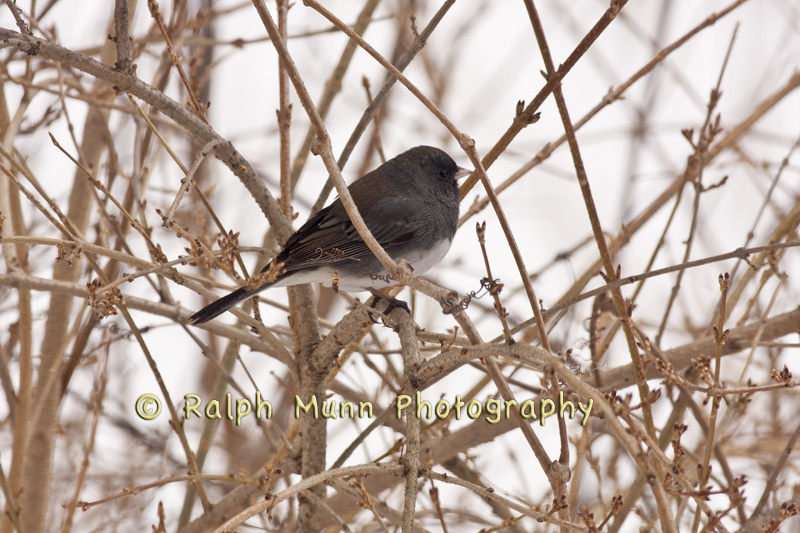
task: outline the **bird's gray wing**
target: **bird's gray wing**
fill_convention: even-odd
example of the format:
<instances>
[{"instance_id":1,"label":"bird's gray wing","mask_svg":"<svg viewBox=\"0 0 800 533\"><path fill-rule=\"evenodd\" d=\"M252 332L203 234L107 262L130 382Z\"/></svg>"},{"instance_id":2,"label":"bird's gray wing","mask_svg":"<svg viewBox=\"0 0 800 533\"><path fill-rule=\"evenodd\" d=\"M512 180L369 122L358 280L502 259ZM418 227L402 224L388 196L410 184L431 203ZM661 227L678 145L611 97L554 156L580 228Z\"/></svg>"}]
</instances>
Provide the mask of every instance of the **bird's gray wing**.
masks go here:
<instances>
[{"instance_id":1,"label":"bird's gray wing","mask_svg":"<svg viewBox=\"0 0 800 533\"><path fill-rule=\"evenodd\" d=\"M337 200L313 216L288 240L276 260L284 262L286 272L319 266L320 262L328 263L370 257L372 253L361 238L346 213L341 201ZM362 216L376 239L389 253L397 247L407 243L413 239L421 227L418 213L419 207L418 200L389 196L380 199L367 209L360 209Z\"/></svg>"}]
</instances>

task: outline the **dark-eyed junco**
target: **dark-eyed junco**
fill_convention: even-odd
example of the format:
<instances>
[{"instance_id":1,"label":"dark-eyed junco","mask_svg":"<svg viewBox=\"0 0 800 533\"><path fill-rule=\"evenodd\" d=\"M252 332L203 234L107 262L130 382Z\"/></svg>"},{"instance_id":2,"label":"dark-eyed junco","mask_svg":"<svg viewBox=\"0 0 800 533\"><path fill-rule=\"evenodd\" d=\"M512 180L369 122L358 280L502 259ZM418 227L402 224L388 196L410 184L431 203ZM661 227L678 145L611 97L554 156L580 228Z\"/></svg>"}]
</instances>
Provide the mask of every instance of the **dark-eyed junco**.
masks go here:
<instances>
[{"instance_id":1,"label":"dark-eyed junco","mask_svg":"<svg viewBox=\"0 0 800 533\"><path fill-rule=\"evenodd\" d=\"M449 155L435 147L417 146L395 157L351 184L348 189L364 221L378 242L395 261L406 259L417 274L424 273L439 262L449 250L457 228L459 205L459 192L457 180L468 175L470 171L459 167ZM266 283L251 291L242 287L210 304L190 317L190 324L199 324L212 319L240 302L269 287L280 287L319 282L330 287L336 275L339 287L347 291L358 291L382 288L394 284L387 272L369 249L352 224L339 198L318 212L287 240L284 247L271 263L284 263L284 271L274 281Z\"/></svg>"}]
</instances>

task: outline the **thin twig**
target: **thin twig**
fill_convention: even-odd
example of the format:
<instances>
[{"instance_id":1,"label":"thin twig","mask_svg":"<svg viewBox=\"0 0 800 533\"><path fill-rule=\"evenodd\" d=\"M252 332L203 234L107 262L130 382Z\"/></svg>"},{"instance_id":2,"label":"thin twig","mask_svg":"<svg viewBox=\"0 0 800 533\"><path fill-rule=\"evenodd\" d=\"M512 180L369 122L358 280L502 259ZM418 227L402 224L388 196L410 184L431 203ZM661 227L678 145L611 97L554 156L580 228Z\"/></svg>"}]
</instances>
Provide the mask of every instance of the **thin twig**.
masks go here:
<instances>
[{"instance_id":1,"label":"thin twig","mask_svg":"<svg viewBox=\"0 0 800 533\"><path fill-rule=\"evenodd\" d=\"M221 139L215 153L243 183L265 215L281 241L287 239L291 229L277 202L258 177L251 165L238 153L230 142L223 139L211 128L183 106L130 74L122 73L95 60L35 37L26 36L4 28L0 28L0 48L15 47L26 52L35 51L38 55L80 70L98 79L103 80L126 92L152 105L184 127L202 142L206 143L214 139Z\"/></svg>"},{"instance_id":2,"label":"thin twig","mask_svg":"<svg viewBox=\"0 0 800 533\"><path fill-rule=\"evenodd\" d=\"M398 475L402 474L403 466L392 464L366 464L327 470L303 479L297 483L275 494L270 498L249 507L240 512L215 529L215 533L223 533L227 531L231 531L251 517L263 512L270 512L279 503L291 497L320 484L325 483L332 479L350 476L363 476L373 474L391 474Z\"/></svg>"},{"instance_id":3,"label":"thin twig","mask_svg":"<svg viewBox=\"0 0 800 533\"><path fill-rule=\"evenodd\" d=\"M575 131L579 130L605 108L615 102L621 101L626 91L637 82L649 74L669 56L705 29L712 25L748 0L736 0L725 8L706 17L702 22L675 41L662 49L649 61L624 82L615 88L609 90L599 103L574 124ZM499 195L534 168L550 157L554 151L568 141L565 133L555 141L547 143L534 157L495 188L495 192ZM463 225L467 220L487 207L490 203L488 197L477 200L463 213L459 221L459 226ZM484 158L486 169L490 166ZM466 195L462 192L462 198Z\"/></svg>"},{"instance_id":4,"label":"thin twig","mask_svg":"<svg viewBox=\"0 0 800 533\"><path fill-rule=\"evenodd\" d=\"M207 106L200 103L183 69L180 56L175 51L160 11L159 5L156 0L147 0L147 4L151 15L155 21L158 28L164 38L168 53L189 96L191 110L202 120L208 125L208 121L205 112Z\"/></svg>"},{"instance_id":5,"label":"thin twig","mask_svg":"<svg viewBox=\"0 0 800 533\"><path fill-rule=\"evenodd\" d=\"M399 282L403 282L411 272L407 267L401 267L395 263L373 236L371 232L364 222L341 175L339 168L333 156L329 136L323 121L316 108L284 43L281 41L277 26L265 6L263 0L252 0L268 33L272 39L273 44L303 106L316 131L317 136L316 151L322 159L335 185L341 201L353 225L370 250L389 273L392 278ZM352 32L351 28L346 29Z\"/></svg>"},{"instance_id":6,"label":"thin twig","mask_svg":"<svg viewBox=\"0 0 800 533\"><path fill-rule=\"evenodd\" d=\"M5 2L12 14L18 27L23 34L32 35L30 28L29 28L22 17L22 13L16 5L16 1L12 0Z\"/></svg>"},{"instance_id":7,"label":"thin twig","mask_svg":"<svg viewBox=\"0 0 800 533\"><path fill-rule=\"evenodd\" d=\"M717 325L714 331L715 342L716 346L714 364L713 387L717 389L721 388L720 380L722 349L729 332L724 330L725 308L727 293L730 286L730 279L729 274L719 275L719 286L721 294L721 307ZM702 465L698 481L698 488L706 491L706 484L710 475L710 464L717 428L717 416L722 396L716 393L712 398L711 411L709 415L708 428ZM698 508L695 513L692 531L697 532L700 520L700 509Z\"/></svg>"},{"instance_id":8,"label":"thin twig","mask_svg":"<svg viewBox=\"0 0 800 533\"><path fill-rule=\"evenodd\" d=\"M383 104L391 89L397 81L396 77L388 76L381 88L369 105L364 111L358 123L351 134L337 161L339 168L343 170L358 141L375 115ZM437 11L423 30L417 35L409 48L396 63L398 71L403 72L425 45L429 37L455 2L455 0L445 0L441 8ZM310 212L315 212L322 208L333 188L333 180L329 177L322 189Z\"/></svg>"},{"instance_id":9,"label":"thin twig","mask_svg":"<svg viewBox=\"0 0 800 533\"><path fill-rule=\"evenodd\" d=\"M486 222L476 224L476 230L484 261L484 263L487 273L487 289L494 300L494 307L501 322L503 329L503 335L506 342L509 343L513 342L509 328L507 319L508 313L502 303L499 296L504 284L497 283L492 274L491 267L485 244L485 236Z\"/></svg>"},{"instance_id":10,"label":"thin twig","mask_svg":"<svg viewBox=\"0 0 800 533\"><path fill-rule=\"evenodd\" d=\"M215 148L218 144L218 140L212 140L203 147L196 157L188 171L182 179L174 200L166 214L167 219L174 219L178 207L185 193L192 187L195 174L198 170L201 164Z\"/></svg>"},{"instance_id":11,"label":"thin twig","mask_svg":"<svg viewBox=\"0 0 800 533\"><path fill-rule=\"evenodd\" d=\"M117 57L116 68L121 71L126 73L130 73L132 68L132 39L129 32L129 0L115 0L115 33L114 40L116 44Z\"/></svg>"},{"instance_id":12,"label":"thin twig","mask_svg":"<svg viewBox=\"0 0 800 533\"><path fill-rule=\"evenodd\" d=\"M703 188L702 182L704 170L706 166L706 154L719 132L719 114L712 124L713 114L720 100L722 79L730 56L737 32L738 24L734 29L729 45L718 76L716 86L711 90L707 107L705 119L700 131L696 143L692 138L693 133L691 129L683 131L688 141L694 145L694 151L687 161L687 168L692 168L694 177L693 182L695 194L692 206L692 215L688 237L685 241L684 255L681 262L685 264L689 259L698 223L700 195L707 190ZM660 346L672 307L677 298L682 282L684 271L679 271L667 302L664 313L655 338L655 344Z\"/></svg>"},{"instance_id":13,"label":"thin twig","mask_svg":"<svg viewBox=\"0 0 800 533\"><path fill-rule=\"evenodd\" d=\"M291 220L291 197L292 191L290 159L290 143L291 113L292 107L290 101L288 76L282 62L279 66L278 78L279 86L279 108L276 113L278 125L280 148L280 205L287 219ZM279 34L285 44L287 36L287 19L289 8L289 0L278 0L277 5Z\"/></svg>"},{"instance_id":14,"label":"thin twig","mask_svg":"<svg viewBox=\"0 0 800 533\"><path fill-rule=\"evenodd\" d=\"M560 84L553 87L553 93L568 141L578 181L597 245L602 259L607 279L614 282L619 277L608 248L598 215L574 130ZM649 467L654 469L656 476L651 486L656 500L662 527L665 532L676 531L673 519L669 512L669 507L662 483L663 471L657 462L651 461ZM526 0L525 5L527 9L541 54L545 64L547 78L554 76L556 72L541 22L533 0ZM623 326L629 350L635 369L640 367L639 355L633 333L627 321L628 309L621 292L618 288L611 293ZM644 403L643 410L646 432L654 440L656 433L649 404ZM649 388L645 380L636 379L642 403L649 397ZM543 327L539 324L540 334Z\"/></svg>"},{"instance_id":15,"label":"thin twig","mask_svg":"<svg viewBox=\"0 0 800 533\"><path fill-rule=\"evenodd\" d=\"M342 89L342 80L347 72L355 53L357 46L353 41L348 40L340 58L329 79L325 82L324 91L317 104L317 108L322 118L326 118L335 98ZM314 125L310 125L292 164L291 171L292 188L296 185L305 166L315 135ZM353 29L357 34L362 35L373 20L372 16L381 0L367 0L353 25ZM341 155L338 161L340 169L344 168L345 159ZM330 180L326 180L325 186L329 186L328 195L333 185ZM320 208L312 208L310 213L316 213ZM338 31L338 29L332 26L332 30ZM322 201L327 200L327 193Z\"/></svg>"},{"instance_id":16,"label":"thin twig","mask_svg":"<svg viewBox=\"0 0 800 533\"><path fill-rule=\"evenodd\" d=\"M594 43L608 27L622 8L627 4L627 0L613 0L608 8L560 66L557 71L548 77L545 84L523 110L515 115L511 125L496 143L485 155L482 161L483 167L488 169L507 148L515 137L526 127L536 120L536 113L546 99L561 82L584 54L591 48ZM462 200L470 192L479 178L473 174L461 185L461 196Z\"/></svg>"},{"instance_id":17,"label":"thin twig","mask_svg":"<svg viewBox=\"0 0 800 533\"><path fill-rule=\"evenodd\" d=\"M404 392L413 399L406 413L406 430L405 449L402 461L404 467L405 485L402 529L404 533L410 533L414 530L416 501L418 489L418 479L421 467L420 454L420 419L416 415L416 394L418 390L417 385L416 372L422 360L419 350L419 345L413 321L408 313L401 309L397 309L391 313L396 319L396 328L401 344L404 368Z\"/></svg>"}]
</instances>

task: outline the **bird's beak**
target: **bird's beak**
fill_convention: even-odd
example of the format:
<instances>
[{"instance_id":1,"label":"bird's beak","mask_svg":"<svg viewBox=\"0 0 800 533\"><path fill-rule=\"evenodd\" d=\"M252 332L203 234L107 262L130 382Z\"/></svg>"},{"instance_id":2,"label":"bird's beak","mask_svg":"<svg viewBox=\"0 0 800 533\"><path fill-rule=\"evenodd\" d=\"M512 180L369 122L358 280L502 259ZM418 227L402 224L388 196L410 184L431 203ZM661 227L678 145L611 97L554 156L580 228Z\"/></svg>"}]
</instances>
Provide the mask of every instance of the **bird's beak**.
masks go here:
<instances>
[{"instance_id":1,"label":"bird's beak","mask_svg":"<svg viewBox=\"0 0 800 533\"><path fill-rule=\"evenodd\" d=\"M457 171L455 174L455 180L457 181L470 175L473 171L462 167L458 167Z\"/></svg>"}]
</instances>

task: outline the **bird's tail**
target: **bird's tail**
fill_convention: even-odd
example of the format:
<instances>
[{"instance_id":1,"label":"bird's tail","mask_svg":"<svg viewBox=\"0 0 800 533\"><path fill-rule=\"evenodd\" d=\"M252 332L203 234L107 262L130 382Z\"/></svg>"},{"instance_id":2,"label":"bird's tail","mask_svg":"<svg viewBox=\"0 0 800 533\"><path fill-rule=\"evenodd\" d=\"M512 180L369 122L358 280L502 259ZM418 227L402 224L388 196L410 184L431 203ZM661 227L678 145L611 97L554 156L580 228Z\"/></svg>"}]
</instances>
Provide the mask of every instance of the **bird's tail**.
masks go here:
<instances>
[{"instance_id":1,"label":"bird's tail","mask_svg":"<svg viewBox=\"0 0 800 533\"><path fill-rule=\"evenodd\" d=\"M223 313L242 301L251 297L260 291L249 291L243 288L240 288L227 295L211 303L191 316L188 323L194 325L206 322L214 318Z\"/></svg>"}]
</instances>

